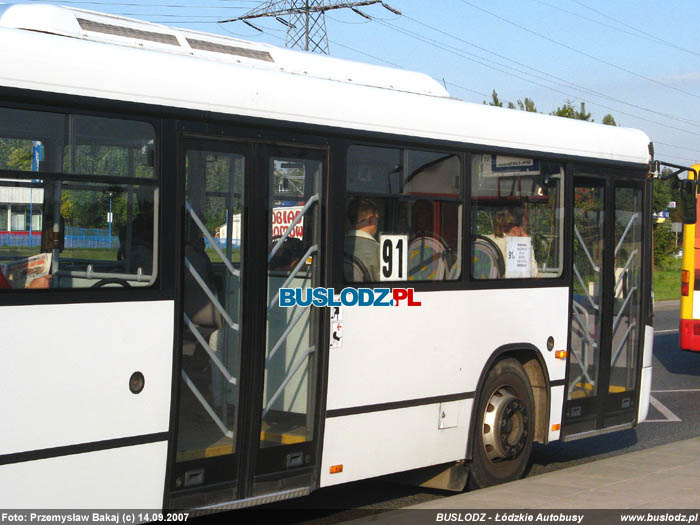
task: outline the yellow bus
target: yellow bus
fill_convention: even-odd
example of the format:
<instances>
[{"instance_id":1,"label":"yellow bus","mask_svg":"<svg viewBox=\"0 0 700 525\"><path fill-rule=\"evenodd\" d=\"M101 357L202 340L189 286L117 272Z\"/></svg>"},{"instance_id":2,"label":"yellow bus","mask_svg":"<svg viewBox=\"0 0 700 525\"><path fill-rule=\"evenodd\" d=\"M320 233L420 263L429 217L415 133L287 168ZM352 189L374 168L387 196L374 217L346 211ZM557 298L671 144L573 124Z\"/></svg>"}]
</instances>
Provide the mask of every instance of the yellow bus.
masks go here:
<instances>
[{"instance_id":1,"label":"yellow bus","mask_svg":"<svg viewBox=\"0 0 700 525\"><path fill-rule=\"evenodd\" d=\"M680 346L682 350L691 351L700 351L700 281L697 277L700 266L700 231L696 226L695 220L688 220L684 216L682 247L681 285L680 324ZM695 195L695 184L700 164L695 164L688 169L688 181L686 191L681 193L681 207L693 208L687 211L695 211L695 216L689 219L694 219L697 215L696 203L688 200Z\"/></svg>"}]
</instances>

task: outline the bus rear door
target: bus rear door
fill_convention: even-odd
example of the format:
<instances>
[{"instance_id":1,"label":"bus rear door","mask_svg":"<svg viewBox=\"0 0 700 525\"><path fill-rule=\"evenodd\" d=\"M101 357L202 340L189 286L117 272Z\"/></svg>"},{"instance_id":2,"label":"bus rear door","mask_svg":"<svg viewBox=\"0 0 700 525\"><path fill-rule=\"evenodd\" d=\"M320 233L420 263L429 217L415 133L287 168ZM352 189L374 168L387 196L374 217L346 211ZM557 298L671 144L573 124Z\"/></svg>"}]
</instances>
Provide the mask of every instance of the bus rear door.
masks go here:
<instances>
[{"instance_id":1,"label":"bus rear door","mask_svg":"<svg viewBox=\"0 0 700 525\"><path fill-rule=\"evenodd\" d=\"M315 484L317 457L321 339L321 310L310 307L283 308L277 305L280 287L303 288L321 285L321 209L326 160L325 149L286 148L254 143L192 137L185 138L181 167L185 180L185 202L180 351L181 373L177 411L177 439L171 446L170 507L224 506L234 508L306 494Z\"/></svg>"},{"instance_id":2,"label":"bus rear door","mask_svg":"<svg viewBox=\"0 0 700 525\"><path fill-rule=\"evenodd\" d=\"M641 343L644 332L642 319L643 275L646 265L643 247L644 217L644 187L641 182L616 180L582 174L574 178L574 221L573 278L566 395L562 425L563 440L574 439L632 425L636 421L641 362Z\"/></svg>"}]
</instances>

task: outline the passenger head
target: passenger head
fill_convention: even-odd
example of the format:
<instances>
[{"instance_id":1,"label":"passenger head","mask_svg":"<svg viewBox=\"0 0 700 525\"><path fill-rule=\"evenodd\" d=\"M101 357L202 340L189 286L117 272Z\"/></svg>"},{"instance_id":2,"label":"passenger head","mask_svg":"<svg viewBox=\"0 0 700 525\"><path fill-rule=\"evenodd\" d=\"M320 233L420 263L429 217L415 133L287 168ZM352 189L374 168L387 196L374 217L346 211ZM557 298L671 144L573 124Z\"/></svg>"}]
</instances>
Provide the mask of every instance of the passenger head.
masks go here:
<instances>
[{"instance_id":1,"label":"passenger head","mask_svg":"<svg viewBox=\"0 0 700 525\"><path fill-rule=\"evenodd\" d=\"M295 238L287 237L282 245L269 262L269 270L291 271L305 254L305 250L302 240ZM270 246L270 253L279 240L279 238L273 240Z\"/></svg>"},{"instance_id":2,"label":"passenger head","mask_svg":"<svg viewBox=\"0 0 700 525\"><path fill-rule=\"evenodd\" d=\"M378 232L379 215L379 211L376 205L372 200L364 198L356 198L350 204L347 211L349 230L362 230L374 236Z\"/></svg>"},{"instance_id":3,"label":"passenger head","mask_svg":"<svg viewBox=\"0 0 700 525\"><path fill-rule=\"evenodd\" d=\"M527 236L526 227L526 220L523 207L512 207L499 210L494 215L493 223L494 229L494 234L496 237L511 236Z\"/></svg>"}]
</instances>

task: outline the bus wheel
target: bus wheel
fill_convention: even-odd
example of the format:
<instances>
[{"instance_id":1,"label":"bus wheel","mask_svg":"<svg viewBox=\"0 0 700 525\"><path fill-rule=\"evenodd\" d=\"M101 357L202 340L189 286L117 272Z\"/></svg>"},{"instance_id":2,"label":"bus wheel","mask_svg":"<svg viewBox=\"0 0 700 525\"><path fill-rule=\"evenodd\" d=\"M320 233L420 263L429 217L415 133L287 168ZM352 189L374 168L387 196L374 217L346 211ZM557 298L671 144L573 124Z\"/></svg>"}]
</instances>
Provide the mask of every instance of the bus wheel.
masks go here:
<instances>
[{"instance_id":1,"label":"bus wheel","mask_svg":"<svg viewBox=\"0 0 700 525\"><path fill-rule=\"evenodd\" d=\"M534 400L529 380L521 365L516 359L506 358L496 363L487 376L481 393L473 437L472 459L468 487L473 488L481 488L518 479L522 476L529 461L532 448L534 429Z\"/></svg>"}]
</instances>

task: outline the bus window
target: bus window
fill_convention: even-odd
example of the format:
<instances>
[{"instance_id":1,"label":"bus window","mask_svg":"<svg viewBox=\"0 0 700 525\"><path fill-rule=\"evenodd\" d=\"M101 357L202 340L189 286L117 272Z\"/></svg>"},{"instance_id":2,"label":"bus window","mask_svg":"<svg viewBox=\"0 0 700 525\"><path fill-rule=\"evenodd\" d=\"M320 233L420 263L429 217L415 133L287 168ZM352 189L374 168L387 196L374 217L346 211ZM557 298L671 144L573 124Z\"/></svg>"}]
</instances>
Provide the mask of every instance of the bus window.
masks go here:
<instances>
[{"instance_id":1,"label":"bus window","mask_svg":"<svg viewBox=\"0 0 700 525\"><path fill-rule=\"evenodd\" d=\"M461 185L461 162L458 156L450 153L352 145L348 150L347 187L345 210L344 273L346 282L413 281L455 280L461 277L461 220L462 208Z\"/></svg>"},{"instance_id":2,"label":"bus window","mask_svg":"<svg viewBox=\"0 0 700 525\"><path fill-rule=\"evenodd\" d=\"M562 275L563 193L562 183L565 168L561 164L534 159L520 158L498 155L474 155L472 161L472 277L476 279L531 278L553 278Z\"/></svg>"},{"instance_id":3,"label":"bus window","mask_svg":"<svg viewBox=\"0 0 700 525\"><path fill-rule=\"evenodd\" d=\"M5 289L46 288L129 287L149 286L155 281L156 221L158 202L158 182L154 174L154 129L149 123L108 118L0 108L0 270L4 274L0 286Z\"/></svg>"}]
</instances>

